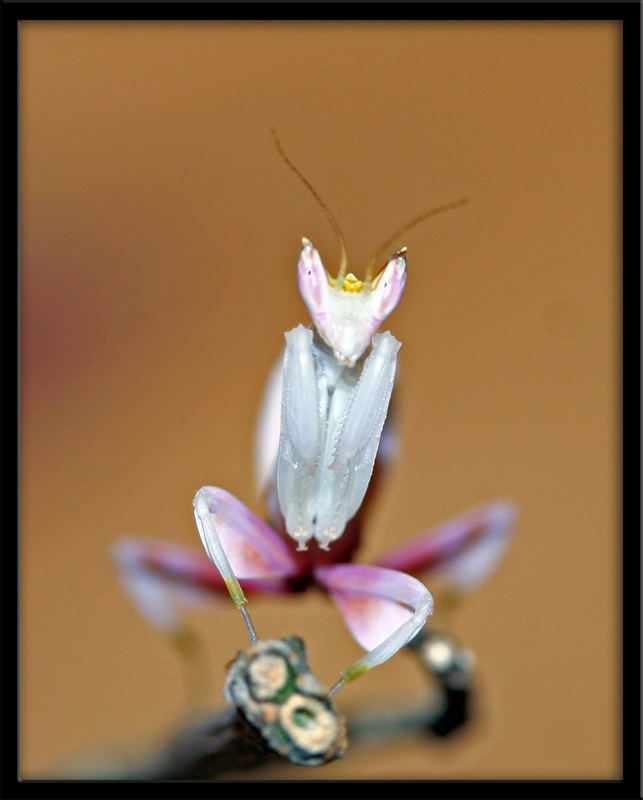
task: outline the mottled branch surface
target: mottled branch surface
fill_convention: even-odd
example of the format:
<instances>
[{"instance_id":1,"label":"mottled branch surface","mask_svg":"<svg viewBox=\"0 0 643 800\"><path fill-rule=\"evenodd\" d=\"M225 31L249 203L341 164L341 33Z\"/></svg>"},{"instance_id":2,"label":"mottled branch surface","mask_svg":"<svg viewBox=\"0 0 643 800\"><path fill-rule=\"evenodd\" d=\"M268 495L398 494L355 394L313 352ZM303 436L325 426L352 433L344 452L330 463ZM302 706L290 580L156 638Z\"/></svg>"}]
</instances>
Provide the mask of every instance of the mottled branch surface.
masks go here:
<instances>
[{"instance_id":1,"label":"mottled branch surface","mask_svg":"<svg viewBox=\"0 0 643 800\"><path fill-rule=\"evenodd\" d=\"M161 780L210 779L227 772L252 770L280 757L278 753L272 749L259 732L236 707L230 706L216 716L210 716L181 730L155 762L150 763L143 768L138 778L144 780Z\"/></svg>"},{"instance_id":2,"label":"mottled branch surface","mask_svg":"<svg viewBox=\"0 0 643 800\"><path fill-rule=\"evenodd\" d=\"M347 749L346 722L329 698L326 690L308 668L304 643L299 637L293 636L282 639L261 641L240 653L229 668L223 694L232 705L218 715L198 721L180 731L158 758L141 767L137 779L208 779L226 772L251 770L270 761L283 758L296 765L318 766L343 756Z\"/></svg>"},{"instance_id":3,"label":"mottled branch surface","mask_svg":"<svg viewBox=\"0 0 643 800\"><path fill-rule=\"evenodd\" d=\"M261 641L240 654L229 670L224 689L224 696L238 708L261 735L270 748L297 765L318 766L343 756L347 747L345 720L331 701L326 690L308 668L304 643L298 636L293 636L282 639Z\"/></svg>"},{"instance_id":4,"label":"mottled branch surface","mask_svg":"<svg viewBox=\"0 0 643 800\"><path fill-rule=\"evenodd\" d=\"M346 753L349 737L353 747L368 740L384 741L390 737L420 733L447 737L469 720L473 656L450 637L425 629L406 650L414 655L433 688L424 697L403 699L390 706L374 705L346 720L333 705L326 691L308 668L304 645L300 637L261 641L239 654L229 669L224 691L230 705L219 713L205 715L188 723L156 754L135 764L123 765L107 757L98 764L77 765L72 776L68 770L66 777L88 777L117 780L207 780L250 771L279 760L301 765L316 766L341 757Z\"/></svg>"}]
</instances>

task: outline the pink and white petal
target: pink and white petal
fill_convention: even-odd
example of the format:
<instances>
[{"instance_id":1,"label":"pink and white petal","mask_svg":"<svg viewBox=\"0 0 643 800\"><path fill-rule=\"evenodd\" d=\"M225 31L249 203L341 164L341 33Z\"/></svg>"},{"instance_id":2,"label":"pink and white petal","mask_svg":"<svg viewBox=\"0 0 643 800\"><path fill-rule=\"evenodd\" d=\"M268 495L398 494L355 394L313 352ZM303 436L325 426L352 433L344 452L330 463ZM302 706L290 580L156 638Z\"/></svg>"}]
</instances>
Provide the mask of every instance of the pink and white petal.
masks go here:
<instances>
[{"instance_id":1,"label":"pink and white petal","mask_svg":"<svg viewBox=\"0 0 643 800\"><path fill-rule=\"evenodd\" d=\"M430 593L420 581L404 573L379 567L351 564L314 567L314 578L330 595L340 608L349 629L358 642L368 653L343 672L343 681L348 682L375 666L382 663L413 639L425 623L433 608L433 600Z\"/></svg>"},{"instance_id":2,"label":"pink and white petal","mask_svg":"<svg viewBox=\"0 0 643 800\"><path fill-rule=\"evenodd\" d=\"M208 525L197 513L197 524L206 551L217 568L221 569L215 558L217 537L234 574L238 579L271 579L295 576L299 570L294 554L282 538L234 496L221 488L208 486L199 490L195 499L195 510L198 497L201 510L207 509Z\"/></svg>"},{"instance_id":3,"label":"pink and white petal","mask_svg":"<svg viewBox=\"0 0 643 800\"><path fill-rule=\"evenodd\" d=\"M375 563L379 566L417 573L438 571L457 591L464 593L473 590L493 572L506 550L517 515L516 506L508 500L498 500L478 506L433 528L410 542L377 559Z\"/></svg>"},{"instance_id":4,"label":"pink and white petal","mask_svg":"<svg viewBox=\"0 0 643 800\"><path fill-rule=\"evenodd\" d=\"M258 416L255 434L255 444L254 461L256 486L258 494L264 494L269 488L271 484L276 482L276 468L279 445L281 421L282 389L283 357L282 353L270 372L265 386L262 403Z\"/></svg>"}]
</instances>

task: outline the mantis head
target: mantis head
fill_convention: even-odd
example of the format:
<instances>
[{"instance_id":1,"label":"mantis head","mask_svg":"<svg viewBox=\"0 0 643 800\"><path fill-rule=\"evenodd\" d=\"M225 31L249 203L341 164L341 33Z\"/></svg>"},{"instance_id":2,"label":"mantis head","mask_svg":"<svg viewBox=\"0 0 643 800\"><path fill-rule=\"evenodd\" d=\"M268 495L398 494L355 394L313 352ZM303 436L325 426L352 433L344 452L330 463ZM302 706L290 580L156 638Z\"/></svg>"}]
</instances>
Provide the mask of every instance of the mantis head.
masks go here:
<instances>
[{"instance_id":1,"label":"mantis head","mask_svg":"<svg viewBox=\"0 0 643 800\"><path fill-rule=\"evenodd\" d=\"M322 339L331 349L336 360L352 367L368 347L373 336L383 321L397 306L403 294L406 282L406 247L396 252L375 278L370 278L370 270L363 281L358 279L351 273L346 274L343 263L337 278L333 278L326 272L318 252L305 237L302 241L303 246L298 264L298 281L300 292L308 309L317 331Z\"/></svg>"},{"instance_id":2,"label":"mantis head","mask_svg":"<svg viewBox=\"0 0 643 800\"><path fill-rule=\"evenodd\" d=\"M372 270L381 255L399 236L427 218L462 205L468 201L464 198L426 211L405 224L386 240L370 263L363 281L346 271L347 261L345 242L340 228L334 216L310 183L286 155L274 128L270 130L279 155L310 191L326 215L334 230L341 248L341 261L337 278L333 278L326 272L318 252L306 237L302 241L303 246L298 264L299 289L313 320L316 330L340 363L352 367L368 347L373 336L384 319L395 309L403 294L406 281L406 248L399 249L374 278Z\"/></svg>"}]
</instances>

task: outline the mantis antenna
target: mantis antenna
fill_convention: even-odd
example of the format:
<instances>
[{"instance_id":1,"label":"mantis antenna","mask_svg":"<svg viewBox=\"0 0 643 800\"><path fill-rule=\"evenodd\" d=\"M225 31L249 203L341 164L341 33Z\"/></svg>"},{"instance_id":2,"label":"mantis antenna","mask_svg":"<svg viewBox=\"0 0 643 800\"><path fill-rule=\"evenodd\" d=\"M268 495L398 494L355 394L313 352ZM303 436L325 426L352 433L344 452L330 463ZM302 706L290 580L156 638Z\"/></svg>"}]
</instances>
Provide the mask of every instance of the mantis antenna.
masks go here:
<instances>
[{"instance_id":1,"label":"mantis antenna","mask_svg":"<svg viewBox=\"0 0 643 800\"><path fill-rule=\"evenodd\" d=\"M290 168L300 179L309 190L325 213L331 224L339 241L341 250L341 258L339 271L337 280L340 286L345 277L347 266L347 256L345 242L340 228L334 216L318 194L309 182L303 175L297 167L293 164L284 151L275 129L271 126L270 130L279 154L284 161Z\"/></svg>"},{"instance_id":2,"label":"mantis antenna","mask_svg":"<svg viewBox=\"0 0 643 800\"><path fill-rule=\"evenodd\" d=\"M449 210L462 206L468 203L468 198L463 198L434 208L421 214L410 221L400 228L383 243L372 258L367 267L365 281L372 280L374 267L383 252L401 235L428 218Z\"/></svg>"}]
</instances>

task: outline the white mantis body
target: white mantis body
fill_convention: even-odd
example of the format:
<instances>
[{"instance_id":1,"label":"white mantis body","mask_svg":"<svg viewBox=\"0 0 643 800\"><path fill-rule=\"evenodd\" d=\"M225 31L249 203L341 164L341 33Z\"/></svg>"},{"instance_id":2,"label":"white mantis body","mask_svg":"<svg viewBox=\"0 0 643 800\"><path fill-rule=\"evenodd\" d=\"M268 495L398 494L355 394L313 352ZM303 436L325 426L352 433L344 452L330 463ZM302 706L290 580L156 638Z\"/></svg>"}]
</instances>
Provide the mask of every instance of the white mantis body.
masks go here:
<instances>
[{"instance_id":1,"label":"white mantis body","mask_svg":"<svg viewBox=\"0 0 643 800\"><path fill-rule=\"evenodd\" d=\"M399 343L391 333L376 334L377 328L399 302L406 284L406 263L403 251L398 251L374 280L359 281L351 274L333 279L327 275L317 251L305 238L298 265L299 288L314 321L315 332L301 325L285 334L286 344L281 370L272 371L258 432L260 474L275 482L287 533L298 543L298 550L307 550L307 542L314 538L323 550L343 534L347 521L359 510L371 477L395 379ZM429 591L415 578L382 568L339 565L318 569L317 580L335 596L348 618L353 617L354 596L374 602L380 613L379 634L356 626L354 633L370 652L348 669L334 689L390 657L420 630L434 605ZM203 486L194 499L196 523L207 554L221 572L232 598L243 613L252 644L257 640L237 577L286 575L290 566L284 562L281 572L273 565L264 573L255 571L242 557L233 565L228 556L236 550L233 541L225 548L219 536L229 529L230 516L224 519L218 511L222 490ZM241 533L248 517L237 517L236 530ZM353 585L353 594L347 598L340 588ZM246 530L246 544L254 537Z\"/></svg>"},{"instance_id":2,"label":"white mantis body","mask_svg":"<svg viewBox=\"0 0 643 800\"><path fill-rule=\"evenodd\" d=\"M363 299L357 297L339 298L334 308L329 301L333 289L329 288L323 303L317 304L315 313L320 320L318 329L324 340L314 341L313 332L300 326L286 334L286 348L283 367L281 426L277 460L277 485L279 501L289 535L297 541L301 550L313 536L324 550L342 534L347 522L360 507L370 479L395 379L397 352L401 344L389 332L374 336L372 352L364 359L363 354L379 319L374 312L384 316L383 304L376 288L354 312L349 302ZM312 268L324 269L317 253L306 240L299 263L300 285L306 291L314 278L319 282ZM395 275L397 299L403 291L405 279L405 263L402 255L397 255L387 268ZM378 289L386 289L381 279ZM393 276L386 280L393 284Z\"/></svg>"},{"instance_id":3,"label":"white mantis body","mask_svg":"<svg viewBox=\"0 0 643 800\"><path fill-rule=\"evenodd\" d=\"M313 330L300 325L287 333L284 354L270 375L257 430L256 470L259 488L268 495L272 521L278 529L281 525L302 551L313 538L322 550L331 549L331 556L320 561L299 556L288 541L226 491L213 485L200 488L193 501L196 524L206 552L244 618L252 645L258 640L245 606L247 601L238 579L262 582L265 591L281 593L293 591L291 581L318 584L336 601L353 636L368 653L346 669L331 692L391 657L420 631L433 609L433 598L423 583L399 569L451 564L454 586L458 586L459 562L471 551L474 569L494 541L505 542L515 514L511 505L501 502L477 509L434 536L428 532L404 549L400 557L393 553L372 565L345 563L332 557L332 547L361 505L373 471L395 379L400 344L390 332L377 333L379 326L399 303L406 285L406 248L397 251L374 278L372 259L363 281L348 273L344 239L332 215L306 180L286 156L274 137L282 157L313 193L334 226L341 245L342 257L337 278L330 277L313 245L305 238L297 268L299 289L313 322ZM124 543L117 556L126 579L136 584L135 600L150 620L162 629L169 625L163 574L186 579L212 591L213 580L192 557L185 559L176 550ZM395 233L378 252L378 257L398 235L423 219L467 202L462 200L426 212ZM477 580L493 567L479 568Z\"/></svg>"},{"instance_id":4,"label":"white mantis body","mask_svg":"<svg viewBox=\"0 0 643 800\"><path fill-rule=\"evenodd\" d=\"M347 271L346 250L340 228L313 188L284 153L273 130L274 139L281 156L315 196L331 221L340 241L342 256L337 279L326 272L318 252L305 237L297 269L299 290L312 318L314 332L301 325L287 333L281 373L273 369L258 432L260 481L276 482L278 501L288 534L303 551L313 537L324 551L343 534L347 522L359 509L369 484L395 380L399 343L391 333L377 334L378 327L399 303L406 285L406 248L397 251L374 278L372 273L377 256L369 264L363 282ZM413 577L383 568L340 564L312 569L315 578L338 602L356 638L370 651L347 670L332 691L388 658L417 634L434 608L429 590ZM220 571L232 597L244 616L252 644L257 638L244 606L246 601L237 579L245 571L262 578L260 546L253 557L231 564L216 529L229 530L231 519L223 519L215 512L221 490L203 486L194 499L196 524L207 553ZM378 251L378 255L403 231L427 217L466 202L460 201L425 212L392 236ZM266 577L288 574L288 565L284 562L276 573L273 565L262 574ZM371 603L378 610L364 626L363 611ZM238 531L248 522L248 515L243 515Z\"/></svg>"}]
</instances>

